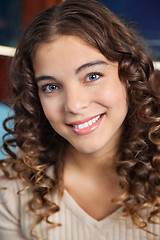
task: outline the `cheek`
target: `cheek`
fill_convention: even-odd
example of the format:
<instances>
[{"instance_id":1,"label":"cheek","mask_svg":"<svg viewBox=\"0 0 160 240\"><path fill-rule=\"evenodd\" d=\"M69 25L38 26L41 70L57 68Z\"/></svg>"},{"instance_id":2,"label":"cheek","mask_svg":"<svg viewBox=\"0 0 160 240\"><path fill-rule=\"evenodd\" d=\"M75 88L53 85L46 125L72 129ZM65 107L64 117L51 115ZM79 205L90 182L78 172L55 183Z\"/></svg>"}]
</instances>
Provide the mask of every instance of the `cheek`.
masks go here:
<instances>
[{"instance_id":1,"label":"cheek","mask_svg":"<svg viewBox=\"0 0 160 240\"><path fill-rule=\"evenodd\" d=\"M99 94L96 94L97 97L104 106L113 107L118 107L123 105L124 107L127 106L127 96L125 87L122 85L116 84L112 85L114 86L108 87L109 86L101 88L101 91L99 91Z\"/></svg>"},{"instance_id":2,"label":"cheek","mask_svg":"<svg viewBox=\"0 0 160 240\"><path fill-rule=\"evenodd\" d=\"M57 118L59 117L60 107L56 101L46 100L41 99L41 104L45 115L47 119L48 119L50 123L56 121Z\"/></svg>"}]
</instances>

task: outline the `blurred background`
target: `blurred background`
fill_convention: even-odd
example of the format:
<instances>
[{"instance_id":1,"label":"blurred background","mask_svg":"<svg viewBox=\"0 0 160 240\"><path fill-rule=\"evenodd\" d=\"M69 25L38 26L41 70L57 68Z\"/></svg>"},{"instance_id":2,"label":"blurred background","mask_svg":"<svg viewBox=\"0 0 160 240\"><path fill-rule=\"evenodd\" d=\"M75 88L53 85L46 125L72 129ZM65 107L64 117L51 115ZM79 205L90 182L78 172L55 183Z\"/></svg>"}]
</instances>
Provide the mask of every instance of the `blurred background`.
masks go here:
<instances>
[{"instance_id":1,"label":"blurred background","mask_svg":"<svg viewBox=\"0 0 160 240\"><path fill-rule=\"evenodd\" d=\"M160 0L98 0L105 5L111 10L118 16L123 19L125 19L144 37L146 41L148 46L152 48L152 57L156 60L160 60ZM60 2L60 0L0 0L0 45L3 45L12 47L16 47L18 37L20 33L28 24L37 13L47 7L53 4Z\"/></svg>"},{"instance_id":2,"label":"blurred background","mask_svg":"<svg viewBox=\"0 0 160 240\"><path fill-rule=\"evenodd\" d=\"M4 103L10 92L9 81L8 83L9 68L17 43L19 35L27 26L37 13L50 6L65 0L0 0L0 147L2 143L1 138L4 133L2 126L3 119L7 116L8 112L12 113L9 109ZM98 0L105 5L111 10L119 17L126 20L129 24L131 26L139 32L141 36L145 39L146 44L150 49L150 54L152 58L156 63L156 65L159 69L160 55L160 0ZM1 153L0 156L1 159Z\"/></svg>"}]
</instances>

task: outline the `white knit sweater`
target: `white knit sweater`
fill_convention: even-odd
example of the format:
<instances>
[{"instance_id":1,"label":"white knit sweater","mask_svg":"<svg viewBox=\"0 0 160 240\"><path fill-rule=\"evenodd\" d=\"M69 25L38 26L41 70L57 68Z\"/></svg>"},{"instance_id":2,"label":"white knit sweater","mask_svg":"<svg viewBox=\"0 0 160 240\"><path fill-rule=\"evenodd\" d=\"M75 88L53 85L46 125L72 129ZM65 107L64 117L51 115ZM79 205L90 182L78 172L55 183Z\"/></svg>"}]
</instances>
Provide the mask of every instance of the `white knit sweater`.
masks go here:
<instances>
[{"instance_id":1,"label":"white knit sweater","mask_svg":"<svg viewBox=\"0 0 160 240\"><path fill-rule=\"evenodd\" d=\"M78 205L70 195L67 191L64 191L64 196L60 204L60 211L50 218L52 220L63 225L61 227L57 227L47 232L46 228L46 223L39 224L36 229L36 233L42 236L48 240L160 240L160 225L150 225L148 229L152 232L156 233L158 236L156 237L148 233L133 226L130 219L124 220L117 220L118 217L122 216L122 208L119 209L111 215L100 221L95 220L84 211ZM30 215L28 211L27 204L28 201L31 197L31 193L27 192L23 192L20 196L17 195L17 191L23 188L22 184L18 181L8 181L4 180L3 182L0 182L0 186L4 185L8 189L0 191L0 201L5 203L0 205L0 240L29 240L36 239L30 236L30 227L34 219L34 216ZM58 198L55 193L52 200L58 204Z\"/></svg>"}]
</instances>

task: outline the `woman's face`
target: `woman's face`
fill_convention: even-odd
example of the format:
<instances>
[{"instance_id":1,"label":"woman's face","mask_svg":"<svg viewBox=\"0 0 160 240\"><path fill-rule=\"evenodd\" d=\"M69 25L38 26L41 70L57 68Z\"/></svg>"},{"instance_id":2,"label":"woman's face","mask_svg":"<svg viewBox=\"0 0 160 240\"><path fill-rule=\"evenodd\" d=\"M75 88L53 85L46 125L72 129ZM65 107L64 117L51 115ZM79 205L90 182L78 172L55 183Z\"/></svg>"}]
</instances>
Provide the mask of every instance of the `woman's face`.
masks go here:
<instances>
[{"instance_id":1,"label":"woman's face","mask_svg":"<svg viewBox=\"0 0 160 240\"><path fill-rule=\"evenodd\" d=\"M35 76L38 86L40 100L46 117L55 131L63 137L78 151L84 153L94 153L98 151L107 151L114 150L121 132L121 127L128 110L126 87L123 82L120 81L118 74L118 63L109 62L97 49L87 44L81 39L75 36L61 36L51 43L43 43L39 45L33 61Z\"/></svg>"}]
</instances>

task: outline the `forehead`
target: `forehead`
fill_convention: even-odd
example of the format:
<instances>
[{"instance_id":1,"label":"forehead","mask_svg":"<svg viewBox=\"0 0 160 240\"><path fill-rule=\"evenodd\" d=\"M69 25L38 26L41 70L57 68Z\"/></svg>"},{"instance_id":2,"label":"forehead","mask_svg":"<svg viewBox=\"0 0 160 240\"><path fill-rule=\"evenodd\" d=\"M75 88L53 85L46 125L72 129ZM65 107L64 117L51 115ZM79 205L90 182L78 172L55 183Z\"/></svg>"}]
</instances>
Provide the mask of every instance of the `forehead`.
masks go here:
<instances>
[{"instance_id":1,"label":"forehead","mask_svg":"<svg viewBox=\"0 0 160 240\"><path fill-rule=\"evenodd\" d=\"M75 50L71 53L78 52L80 48L80 50L84 49L84 51L88 53L89 51L96 52L100 52L99 50L91 45L90 45L81 38L77 36L69 35L59 35L61 36L57 36L54 40L49 42L45 42L38 44L37 48L34 55L36 58L36 55L40 56L44 54L45 53L50 53L50 51L54 51L54 54L59 53L62 49L63 53L65 53L72 51L70 50Z\"/></svg>"},{"instance_id":2,"label":"forehead","mask_svg":"<svg viewBox=\"0 0 160 240\"><path fill-rule=\"evenodd\" d=\"M43 69L45 66L46 68L52 64L53 68L55 66L63 66L63 68L68 68L72 67L76 68L86 63L86 62L102 60L103 61L110 62L106 58L99 50L92 46L88 44L83 40L80 38L76 36L69 36L64 35L57 37L57 39L51 42L47 43L43 43L39 44L34 57L33 63L35 70L38 66L38 69Z\"/></svg>"}]
</instances>

